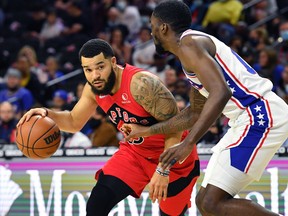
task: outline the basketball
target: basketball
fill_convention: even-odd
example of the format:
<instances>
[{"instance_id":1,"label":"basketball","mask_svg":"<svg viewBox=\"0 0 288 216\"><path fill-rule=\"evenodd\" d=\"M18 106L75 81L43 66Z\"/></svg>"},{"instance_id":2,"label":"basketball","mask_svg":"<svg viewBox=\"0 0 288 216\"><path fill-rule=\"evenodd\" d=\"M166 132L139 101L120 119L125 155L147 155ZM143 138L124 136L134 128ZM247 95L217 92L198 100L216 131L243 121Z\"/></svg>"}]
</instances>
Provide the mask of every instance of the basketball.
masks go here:
<instances>
[{"instance_id":1,"label":"basketball","mask_svg":"<svg viewBox=\"0 0 288 216\"><path fill-rule=\"evenodd\" d=\"M20 151L27 157L33 159L39 159L39 160L43 159L48 158L54 154L58 148L61 140L61 137L59 128L56 124L51 118L47 117L43 117L40 115L33 115L29 121L25 122L17 128L16 135L16 143Z\"/></svg>"}]
</instances>

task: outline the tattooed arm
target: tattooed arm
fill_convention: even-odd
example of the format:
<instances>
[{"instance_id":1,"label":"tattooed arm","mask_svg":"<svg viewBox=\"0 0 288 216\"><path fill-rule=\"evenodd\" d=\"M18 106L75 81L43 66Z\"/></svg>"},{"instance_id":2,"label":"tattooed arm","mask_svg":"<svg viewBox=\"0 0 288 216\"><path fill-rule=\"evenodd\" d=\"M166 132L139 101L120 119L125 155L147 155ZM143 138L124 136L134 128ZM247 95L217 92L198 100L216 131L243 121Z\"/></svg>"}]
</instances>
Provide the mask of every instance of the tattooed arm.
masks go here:
<instances>
[{"instance_id":1,"label":"tattooed arm","mask_svg":"<svg viewBox=\"0 0 288 216\"><path fill-rule=\"evenodd\" d=\"M141 136L148 136L156 134L166 134L183 131L191 128L194 124L198 118L201 112L206 101L206 98L199 93L195 88L191 88L190 93L190 106L186 107L186 108L176 115L171 115L172 119L168 117L166 121L163 121L149 127L140 127L126 124L124 126L128 132L127 132L125 140ZM166 106L166 103L163 104Z\"/></svg>"},{"instance_id":2,"label":"tattooed arm","mask_svg":"<svg viewBox=\"0 0 288 216\"><path fill-rule=\"evenodd\" d=\"M190 93L190 106L187 107L183 110L177 115L164 122L159 123L150 127L149 130L149 134L165 134L177 131L181 131L186 130L191 128L197 120L201 112L206 101L206 98L199 93L200 92L193 88L191 88Z\"/></svg>"},{"instance_id":3,"label":"tattooed arm","mask_svg":"<svg viewBox=\"0 0 288 216\"><path fill-rule=\"evenodd\" d=\"M176 102L172 94L165 86L158 77L152 74L145 72L141 72L134 75L131 82L130 86L132 95L136 101L140 105L157 120L160 122L169 119L174 116L179 112ZM166 133L165 148L166 148L179 142L181 137L182 133L175 131L170 131Z\"/></svg>"}]
</instances>

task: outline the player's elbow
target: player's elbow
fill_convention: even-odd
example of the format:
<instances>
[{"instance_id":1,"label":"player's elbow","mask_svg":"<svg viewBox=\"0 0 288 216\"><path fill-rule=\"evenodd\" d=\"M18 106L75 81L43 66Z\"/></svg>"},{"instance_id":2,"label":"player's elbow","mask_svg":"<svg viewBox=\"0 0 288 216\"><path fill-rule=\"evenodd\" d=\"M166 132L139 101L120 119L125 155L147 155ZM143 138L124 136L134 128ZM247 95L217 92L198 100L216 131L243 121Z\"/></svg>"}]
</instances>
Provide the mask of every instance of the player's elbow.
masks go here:
<instances>
[{"instance_id":1,"label":"player's elbow","mask_svg":"<svg viewBox=\"0 0 288 216\"><path fill-rule=\"evenodd\" d=\"M223 104L223 108L225 106L232 96L232 93L230 89L228 88L222 88L217 91L221 93L218 93L216 96L216 94L212 97L217 100L218 100L218 105L222 107Z\"/></svg>"},{"instance_id":2,"label":"player's elbow","mask_svg":"<svg viewBox=\"0 0 288 216\"><path fill-rule=\"evenodd\" d=\"M224 92L222 96L223 96L223 100L227 103L229 101L233 94L232 93L230 89L231 88L227 88L222 92Z\"/></svg>"}]
</instances>

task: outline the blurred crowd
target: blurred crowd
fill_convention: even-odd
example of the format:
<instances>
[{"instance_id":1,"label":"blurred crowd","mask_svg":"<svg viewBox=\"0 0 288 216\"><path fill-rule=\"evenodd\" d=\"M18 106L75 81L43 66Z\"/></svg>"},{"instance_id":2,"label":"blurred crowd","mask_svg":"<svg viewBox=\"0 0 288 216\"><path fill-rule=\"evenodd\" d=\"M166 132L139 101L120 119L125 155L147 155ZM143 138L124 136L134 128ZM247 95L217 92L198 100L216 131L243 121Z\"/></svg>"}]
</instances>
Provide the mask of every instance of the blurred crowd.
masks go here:
<instances>
[{"instance_id":1,"label":"blurred crowd","mask_svg":"<svg viewBox=\"0 0 288 216\"><path fill-rule=\"evenodd\" d=\"M181 66L177 58L172 55L161 56L156 54L150 27L149 18L154 8L160 0L29 0L29 4L22 0L1 0L0 5L0 144L15 144L15 129L17 122L25 112L31 108L44 106L56 110L71 110L81 95L85 81L84 73L76 73L81 67L78 55L79 48L88 40L97 37L108 41L113 47L119 64L129 63L150 71L160 77L167 87L174 95L180 110L184 109L189 103L189 95L190 85L183 75ZM191 9L192 19L191 28L214 35L228 45L255 69L259 75L270 79L274 85L273 90L288 103L288 18L288 1L267 0L183 0ZM74 134L63 133L62 147L66 148L81 147L85 148L103 146L118 146L118 141L123 138L109 121L106 115L101 109L97 109L94 114L81 131ZM228 119L222 116L210 128L206 134L200 141L201 145L214 144L219 141L228 128Z\"/></svg>"}]
</instances>

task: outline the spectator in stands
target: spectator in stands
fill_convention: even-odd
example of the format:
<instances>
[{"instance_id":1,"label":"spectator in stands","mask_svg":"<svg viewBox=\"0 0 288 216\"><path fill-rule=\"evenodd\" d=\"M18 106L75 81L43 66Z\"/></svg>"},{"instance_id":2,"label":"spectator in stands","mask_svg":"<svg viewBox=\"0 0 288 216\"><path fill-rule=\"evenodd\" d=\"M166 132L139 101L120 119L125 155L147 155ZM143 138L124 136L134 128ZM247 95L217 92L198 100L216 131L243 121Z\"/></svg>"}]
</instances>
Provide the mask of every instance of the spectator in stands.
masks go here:
<instances>
[{"instance_id":1,"label":"spectator in stands","mask_svg":"<svg viewBox=\"0 0 288 216\"><path fill-rule=\"evenodd\" d=\"M248 24L252 24L262 20L266 18L270 15L276 12L278 8L275 0L266 0L264 1L258 1L251 9L247 15L247 18Z\"/></svg>"},{"instance_id":2,"label":"spectator in stands","mask_svg":"<svg viewBox=\"0 0 288 216\"><path fill-rule=\"evenodd\" d=\"M253 49L246 45L244 45L241 50L240 52L240 56L250 65L253 65L255 62L255 60L257 61L257 59L255 59L255 57L253 50Z\"/></svg>"},{"instance_id":3,"label":"spectator in stands","mask_svg":"<svg viewBox=\"0 0 288 216\"><path fill-rule=\"evenodd\" d=\"M254 58L256 57L256 60L259 54L259 52L267 46L271 45L270 41L269 40L269 36L267 31L264 27L261 27L254 29L250 31L248 38L247 46L253 48L253 51L255 55Z\"/></svg>"},{"instance_id":4,"label":"spectator in stands","mask_svg":"<svg viewBox=\"0 0 288 216\"><path fill-rule=\"evenodd\" d=\"M26 43L33 44L35 48L36 47L39 47L39 34L44 23L46 19L46 13L44 9L46 7L40 2L38 2L31 6L33 7L27 12L28 16L28 20L25 23L25 27L26 25L25 31L23 35Z\"/></svg>"},{"instance_id":5,"label":"spectator in stands","mask_svg":"<svg viewBox=\"0 0 288 216\"><path fill-rule=\"evenodd\" d=\"M242 5L241 1L235 0L218 0L212 3L211 3L206 14L202 23L202 27L206 27L210 24L217 23L227 23L235 26L238 22L243 8L243 3Z\"/></svg>"},{"instance_id":6,"label":"spectator in stands","mask_svg":"<svg viewBox=\"0 0 288 216\"><path fill-rule=\"evenodd\" d=\"M278 59L279 63L286 64L288 61L288 21L284 21L280 24L279 28L280 42L278 42L275 46L275 48L278 53Z\"/></svg>"},{"instance_id":7,"label":"spectator in stands","mask_svg":"<svg viewBox=\"0 0 288 216\"><path fill-rule=\"evenodd\" d=\"M69 0L66 5L65 10L67 14L68 15L64 21L64 29L62 32L63 35L68 36L74 36L78 37L80 35L86 35L86 36L90 35L91 27L90 22L90 18L87 13L84 13L81 1L73 0ZM76 37L67 37L68 40L68 38L72 40Z\"/></svg>"},{"instance_id":8,"label":"spectator in stands","mask_svg":"<svg viewBox=\"0 0 288 216\"><path fill-rule=\"evenodd\" d=\"M170 68L165 71L164 83L165 85L169 90L169 91L174 92L175 90L175 86L177 79L178 79L176 70L174 68Z\"/></svg>"},{"instance_id":9,"label":"spectator in stands","mask_svg":"<svg viewBox=\"0 0 288 216\"><path fill-rule=\"evenodd\" d=\"M143 68L144 69L148 69L154 63L154 59L153 57L155 53L155 47L151 34L151 29L145 26L140 29L139 35L133 48L132 57L132 63L137 67Z\"/></svg>"},{"instance_id":10,"label":"spectator in stands","mask_svg":"<svg viewBox=\"0 0 288 216\"><path fill-rule=\"evenodd\" d=\"M132 46L130 44L127 40L127 35L121 27L117 26L118 27L113 28L111 32L111 34L110 43L115 53L115 55L119 64L130 63L131 61Z\"/></svg>"},{"instance_id":11,"label":"spectator in stands","mask_svg":"<svg viewBox=\"0 0 288 216\"><path fill-rule=\"evenodd\" d=\"M105 28L111 24L113 27L115 23L119 24L119 20L120 12L115 6L115 0L106 0L104 1L90 1L90 7L92 11L92 19L93 31L96 35L100 32L108 31L109 30Z\"/></svg>"},{"instance_id":12,"label":"spectator in stands","mask_svg":"<svg viewBox=\"0 0 288 216\"><path fill-rule=\"evenodd\" d=\"M25 55L19 55L16 62L15 66L21 73L21 78L22 76L21 82L21 86L24 87L29 90L32 94L38 105L43 105L47 102L46 101L44 96L46 88L43 84L42 85L38 79L37 75L31 71L31 65L29 60L27 56Z\"/></svg>"},{"instance_id":13,"label":"spectator in stands","mask_svg":"<svg viewBox=\"0 0 288 216\"><path fill-rule=\"evenodd\" d=\"M97 108L95 113L92 117L88 122L88 123L92 130L90 135L89 136L93 147L108 146L114 146L119 147L119 141L117 137L117 131L115 127L112 123L107 121L107 116L105 112L101 109Z\"/></svg>"},{"instance_id":14,"label":"spectator in stands","mask_svg":"<svg viewBox=\"0 0 288 216\"><path fill-rule=\"evenodd\" d=\"M6 88L0 91L0 103L6 101L7 101L12 104L15 113L15 117L16 119L20 119L24 113L31 109L34 104L34 99L30 91L23 87L21 87L21 74L18 70L13 68L9 68L7 71L6 76Z\"/></svg>"},{"instance_id":15,"label":"spectator in stands","mask_svg":"<svg viewBox=\"0 0 288 216\"><path fill-rule=\"evenodd\" d=\"M182 96L178 95L174 95L177 105L177 107L178 107L180 111L184 109L187 105L186 101L184 100Z\"/></svg>"},{"instance_id":16,"label":"spectator in stands","mask_svg":"<svg viewBox=\"0 0 288 216\"><path fill-rule=\"evenodd\" d=\"M68 103L68 92L62 89L55 91L53 97L52 106L51 104L51 109L59 111L63 110L64 106Z\"/></svg>"},{"instance_id":17,"label":"spectator in stands","mask_svg":"<svg viewBox=\"0 0 288 216\"><path fill-rule=\"evenodd\" d=\"M126 0L117 0L116 5L116 6L122 13L120 19L120 23L128 27L128 32L127 39L131 41L136 37L139 32L139 31L142 26L141 16L140 15L139 10L136 6L132 4L133 2Z\"/></svg>"},{"instance_id":18,"label":"spectator in stands","mask_svg":"<svg viewBox=\"0 0 288 216\"><path fill-rule=\"evenodd\" d=\"M66 109L64 110L72 110L73 108L79 100L82 94L85 84L85 82L79 82L78 84L77 82L77 86L76 89L73 90L76 91L72 94L74 94L74 96L71 101L70 103L66 104L64 108ZM82 129L81 132L83 132Z\"/></svg>"},{"instance_id":19,"label":"spectator in stands","mask_svg":"<svg viewBox=\"0 0 288 216\"><path fill-rule=\"evenodd\" d=\"M38 62L37 54L34 48L28 45L24 45L20 50L19 49L18 56L26 56L29 62L30 66L30 71L35 74L40 82L41 83L46 83L48 78L47 74L44 71L44 65Z\"/></svg>"},{"instance_id":20,"label":"spectator in stands","mask_svg":"<svg viewBox=\"0 0 288 216\"><path fill-rule=\"evenodd\" d=\"M243 45L243 41L241 37L237 35L233 37L232 37L229 45L231 48L232 49L237 53L240 55L241 55L241 53Z\"/></svg>"},{"instance_id":21,"label":"spectator in stands","mask_svg":"<svg viewBox=\"0 0 288 216\"><path fill-rule=\"evenodd\" d=\"M241 13L243 8L243 4L240 1L236 0L218 0L212 3L211 3L206 14L205 15L202 24L203 27L206 32L211 34L217 37L223 41L224 43L229 44L231 40L235 33L235 29L234 26L236 26L240 18Z\"/></svg>"},{"instance_id":22,"label":"spectator in stands","mask_svg":"<svg viewBox=\"0 0 288 216\"><path fill-rule=\"evenodd\" d=\"M86 135L79 131L78 131L74 133L69 133L63 132L63 147L66 148L89 148L93 145L92 144L90 140Z\"/></svg>"},{"instance_id":23,"label":"spectator in stands","mask_svg":"<svg viewBox=\"0 0 288 216\"><path fill-rule=\"evenodd\" d=\"M149 69L149 71L157 76L164 82L165 78L165 71L169 69L170 67L167 63L167 56L163 55L160 55L155 52L153 56L154 60L154 62Z\"/></svg>"},{"instance_id":24,"label":"spectator in stands","mask_svg":"<svg viewBox=\"0 0 288 216\"><path fill-rule=\"evenodd\" d=\"M45 71L48 75L48 80L46 81L50 81L52 80L63 76L64 74L64 72L59 69L59 65L58 60L57 58L53 56L49 56L48 58L47 56L45 67Z\"/></svg>"},{"instance_id":25,"label":"spectator in stands","mask_svg":"<svg viewBox=\"0 0 288 216\"><path fill-rule=\"evenodd\" d=\"M172 95L180 95L186 102L187 105L189 102L189 93L191 86L188 80L186 79L188 78L178 78L178 79L175 84L175 89L172 93L174 94Z\"/></svg>"},{"instance_id":26,"label":"spectator in stands","mask_svg":"<svg viewBox=\"0 0 288 216\"><path fill-rule=\"evenodd\" d=\"M105 32L109 32L114 28L120 25L120 23L121 11L116 7L110 7L107 12L107 19L106 23L105 23L103 28L102 31L104 30Z\"/></svg>"},{"instance_id":27,"label":"spectator in stands","mask_svg":"<svg viewBox=\"0 0 288 216\"><path fill-rule=\"evenodd\" d=\"M55 56L48 56L45 63L44 69L45 73L47 73L48 78L47 82L61 77L64 76L64 72L63 72L59 69L59 65L58 60ZM45 93L45 96L46 100L52 100L54 92L59 89L63 88L66 82L65 81L61 81L61 82L56 83L53 85L51 85L47 86Z\"/></svg>"},{"instance_id":28,"label":"spectator in stands","mask_svg":"<svg viewBox=\"0 0 288 216\"><path fill-rule=\"evenodd\" d=\"M222 131L221 126L217 119L217 121L213 123L205 134L200 140L199 143L204 144L214 144L218 143L218 142L221 138Z\"/></svg>"},{"instance_id":29,"label":"spectator in stands","mask_svg":"<svg viewBox=\"0 0 288 216\"><path fill-rule=\"evenodd\" d=\"M46 19L42 26L41 30L39 34L39 38L42 43L45 43L46 40L58 37L61 33L63 31L64 27L62 20L57 16L56 10L51 8L51 9L48 10Z\"/></svg>"},{"instance_id":30,"label":"spectator in stands","mask_svg":"<svg viewBox=\"0 0 288 216\"><path fill-rule=\"evenodd\" d=\"M279 96L288 104L288 63L287 63L284 68L281 78L279 86L276 91Z\"/></svg>"},{"instance_id":31,"label":"spectator in stands","mask_svg":"<svg viewBox=\"0 0 288 216\"><path fill-rule=\"evenodd\" d=\"M17 120L15 119L14 112L12 104L6 101L7 102L4 102L0 103L0 144L6 144L15 143L16 133L16 128Z\"/></svg>"},{"instance_id":32,"label":"spectator in stands","mask_svg":"<svg viewBox=\"0 0 288 216\"><path fill-rule=\"evenodd\" d=\"M278 88L284 67L281 65L277 63L277 55L276 51L270 48L264 48L260 53L259 59L258 63L254 64L253 67L258 73L261 76L267 78L271 80L274 86L273 87L273 91L276 91L277 87Z\"/></svg>"}]
</instances>

